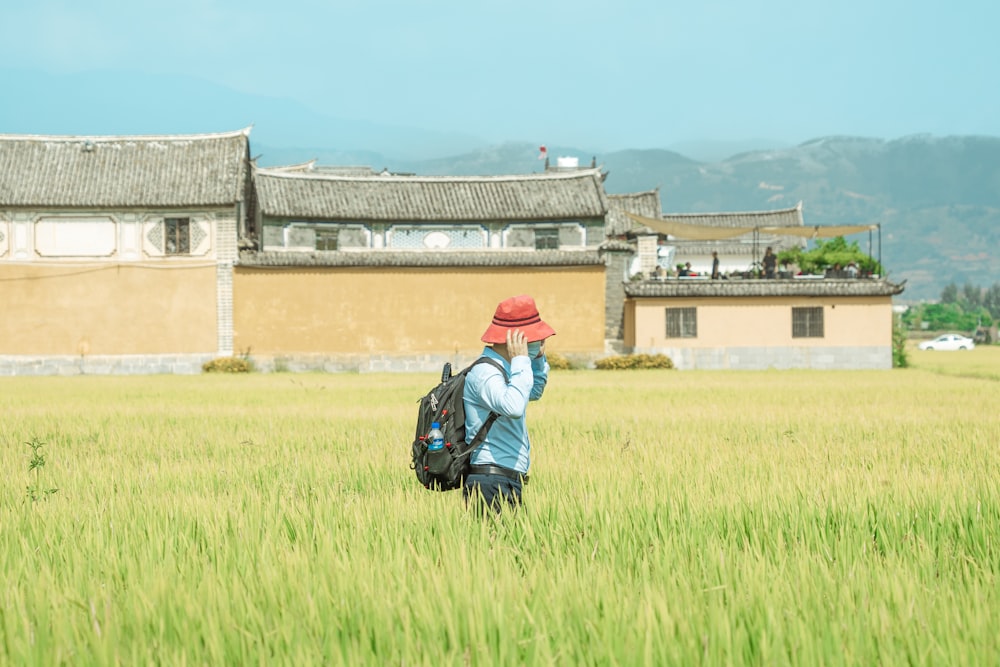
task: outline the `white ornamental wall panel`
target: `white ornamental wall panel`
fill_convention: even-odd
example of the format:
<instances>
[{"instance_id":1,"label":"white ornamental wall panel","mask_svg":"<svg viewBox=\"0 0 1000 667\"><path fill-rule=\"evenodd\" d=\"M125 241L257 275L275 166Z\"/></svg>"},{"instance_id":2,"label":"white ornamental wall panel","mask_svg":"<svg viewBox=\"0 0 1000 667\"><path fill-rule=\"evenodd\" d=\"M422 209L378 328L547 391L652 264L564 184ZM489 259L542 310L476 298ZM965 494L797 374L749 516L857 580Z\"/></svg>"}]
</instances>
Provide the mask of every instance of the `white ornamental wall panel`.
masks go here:
<instances>
[{"instance_id":1,"label":"white ornamental wall panel","mask_svg":"<svg viewBox=\"0 0 1000 667\"><path fill-rule=\"evenodd\" d=\"M207 220L199 220L191 218L190 223L190 255L195 256L203 256L208 254L212 249L212 223Z\"/></svg>"},{"instance_id":2,"label":"white ornamental wall panel","mask_svg":"<svg viewBox=\"0 0 1000 667\"><path fill-rule=\"evenodd\" d=\"M141 254L140 249L141 224L134 221L123 221L119 226L119 235L120 239L119 252L121 259L126 260L138 260Z\"/></svg>"},{"instance_id":3,"label":"white ornamental wall panel","mask_svg":"<svg viewBox=\"0 0 1000 667\"><path fill-rule=\"evenodd\" d=\"M12 232L11 251L14 259L19 260L32 259L29 246L32 226L30 222L14 222Z\"/></svg>"},{"instance_id":4,"label":"white ornamental wall panel","mask_svg":"<svg viewBox=\"0 0 1000 667\"><path fill-rule=\"evenodd\" d=\"M0 220L0 258L5 257L8 251L10 234L9 225L6 220Z\"/></svg>"},{"instance_id":5,"label":"white ornamental wall panel","mask_svg":"<svg viewBox=\"0 0 1000 667\"><path fill-rule=\"evenodd\" d=\"M457 227L442 229L429 229L422 227L413 227L400 226L391 228L388 238L390 247L394 248L439 250L440 249L478 249L486 247L488 242L487 231L480 227L473 228L469 226Z\"/></svg>"},{"instance_id":6,"label":"white ornamental wall panel","mask_svg":"<svg viewBox=\"0 0 1000 667\"><path fill-rule=\"evenodd\" d=\"M165 256L164 249L165 225L162 219L147 220L142 226L142 247L143 251L147 256L154 257L161 257Z\"/></svg>"},{"instance_id":7,"label":"white ornamental wall panel","mask_svg":"<svg viewBox=\"0 0 1000 667\"><path fill-rule=\"evenodd\" d=\"M101 258L112 257L117 249L117 227L115 221L109 217L88 217L84 218L55 217L38 219L34 224L34 247L37 254L42 257L53 258L64 257L77 258L86 257Z\"/></svg>"},{"instance_id":8,"label":"white ornamental wall panel","mask_svg":"<svg viewBox=\"0 0 1000 667\"><path fill-rule=\"evenodd\" d=\"M579 223L563 226L559 233L559 241L560 245L580 246L582 248L587 246L587 228ZM563 242L563 236L565 233L566 243Z\"/></svg>"}]
</instances>

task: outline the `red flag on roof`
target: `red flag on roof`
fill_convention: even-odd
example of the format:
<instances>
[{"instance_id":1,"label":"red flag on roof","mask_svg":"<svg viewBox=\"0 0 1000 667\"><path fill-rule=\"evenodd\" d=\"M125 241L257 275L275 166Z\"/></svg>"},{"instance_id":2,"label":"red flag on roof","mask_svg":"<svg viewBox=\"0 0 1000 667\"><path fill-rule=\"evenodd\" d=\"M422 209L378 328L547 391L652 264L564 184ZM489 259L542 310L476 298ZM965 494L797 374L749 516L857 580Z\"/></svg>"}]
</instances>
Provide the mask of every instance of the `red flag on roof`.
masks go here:
<instances>
[{"instance_id":1,"label":"red flag on roof","mask_svg":"<svg viewBox=\"0 0 1000 667\"><path fill-rule=\"evenodd\" d=\"M546 146L543 145L539 147L540 154L539 152L538 159L542 159L546 157L547 157L547 151Z\"/></svg>"}]
</instances>

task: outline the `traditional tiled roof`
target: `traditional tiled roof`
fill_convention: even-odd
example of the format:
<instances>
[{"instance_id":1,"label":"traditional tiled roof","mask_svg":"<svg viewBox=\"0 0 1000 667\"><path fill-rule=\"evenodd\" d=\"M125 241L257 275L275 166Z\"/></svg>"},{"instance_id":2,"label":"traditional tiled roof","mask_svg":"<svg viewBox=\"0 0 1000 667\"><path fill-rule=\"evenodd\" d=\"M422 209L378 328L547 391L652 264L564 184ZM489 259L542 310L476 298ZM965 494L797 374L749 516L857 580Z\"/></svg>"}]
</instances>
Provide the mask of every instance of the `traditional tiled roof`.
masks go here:
<instances>
[{"instance_id":1,"label":"traditional tiled roof","mask_svg":"<svg viewBox=\"0 0 1000 667\"><path fill-rule=\"evenodd\" d=\"M608 205L599 169L585 169L572 172L498 176L423 176L380 174L369 176L353 176L319 171L306 173L277 169L257 168L254 175L259 207L263 216L332 221L398 221L459 222L513 220L525 221L604 218Z\"/></svg>"},{"instance_id":2,"label":"traditional tiled roof","mask_svg":"<svg viewBox=\"0 0 1000 667\"><path fill-rule=\"evenodd\" d=\"M780 297L795 296L818 297L845 296L891 296L903 293L904 283L897 284L884 279L828 279L716 280L677 278L673 279L637 281L625 284L625 294L630 297L756 297L761 296Z\"/></svg>"},{"instance_id":3,"label":"traditional tiled roof","mask_svg":"<svg viewBox=\"0 0 1000 667\"><path fill-rule=\"evenodd\" d=\"M786 209L758 211L737 212L701 213L667 213L656 216L667 222L672 222L713 227L784 227L803 226L802 203L800 202L795 207Z\"/></svg>"},{"instance_id":4,"label":"traditional tiled roof","mask_svg":"<svg viewBox=\"0 0 1000 667\"><path fill-rule=\"evenodd\" d=\"M644 230L638 226L631 219L624 215L624 211L650 218L661 218L661 203L658 189L650 191L626 194L608 194L608 213L606 218L605 235L610 238L622 236L630 232ZM644 229L648 233L655 233L648 229Z\"/></svg>"},{"instance_id":5,"label":"traditional tiled roof","mask_svg":"<svg viewBox=\"0 0 1000 667\"><path fill-rule=\"evenodd\" d=\"M605 262L596 250L569 251L547 250L515 251L503 250L481 251L446 251L436 252L375 250L370 251L260 252L245 252L240 254L239 265L254 267L491 267L583 266L601 265Z\"/></svg>"},{"instance_id":6,"label":"traditional tiled roof","mask_svg":"<svg viewBox=\"0 0 1000 667\"><path fill-rule=\"evenodd\" d=\"M0 135L0 206L25 207L172 207L230 205L244 198L244 181L248 163L248 129L216 134L138 136L78 136Z\"/></svg>"}]
</instances>

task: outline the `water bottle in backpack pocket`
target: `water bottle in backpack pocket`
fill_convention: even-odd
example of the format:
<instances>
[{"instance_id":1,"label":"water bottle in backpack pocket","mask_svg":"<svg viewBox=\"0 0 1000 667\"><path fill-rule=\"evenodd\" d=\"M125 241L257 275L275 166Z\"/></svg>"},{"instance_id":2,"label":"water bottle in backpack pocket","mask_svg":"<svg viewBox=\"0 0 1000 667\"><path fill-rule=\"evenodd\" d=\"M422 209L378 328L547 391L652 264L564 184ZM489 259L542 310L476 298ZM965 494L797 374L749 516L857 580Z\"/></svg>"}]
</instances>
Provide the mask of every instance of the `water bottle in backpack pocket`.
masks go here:
<instances>
[{"instance_id":1,"label":"water bottle in backpack pocket","mask_svg":"<svg viewBox=\"0 0 1000 667\"><path fill-rule=\"evenodd\" d=\"M427 462L428 472L432 475L441 475L446 474L449 470L451 465L452 459L449 448L445 446L444 437L438 422L431 423L431 429L426 438L427 446Z\"/></svg>"},{"instance_id":2,"label":"water bottle in backpack pocket","mask_svg":"<svg viewBox=\"0 0 1000 667\"><path fill-rule=\"evenodd\" d=\"M509 382L507 371L500 362L486 357L481 357L456 375L451 374L450 364L445 364L440 383L419 400L418 415L412 449L411 467L420 483L427 489L445 491L460 488L467 471L472 453L482 443L492 424L500 415L492 412L470 442L466 440L464 398L465 377L476 364L487 363L496 368L503 376L505 382Z\"/></svg>"}]
</instances>

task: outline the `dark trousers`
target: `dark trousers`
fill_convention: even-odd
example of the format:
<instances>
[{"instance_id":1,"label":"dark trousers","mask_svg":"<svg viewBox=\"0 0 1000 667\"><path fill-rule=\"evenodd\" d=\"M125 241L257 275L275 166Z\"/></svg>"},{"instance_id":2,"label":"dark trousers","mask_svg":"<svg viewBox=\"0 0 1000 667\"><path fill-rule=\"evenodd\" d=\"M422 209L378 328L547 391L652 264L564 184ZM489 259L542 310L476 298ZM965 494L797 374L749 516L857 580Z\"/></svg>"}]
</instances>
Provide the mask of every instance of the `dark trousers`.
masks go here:
<instances>
[{"instance_id":1,"label":"dark trousers","mask_svg":"<svg viewBox=\"0 0 1000 667\"><path fill-rule=\"evenodd\" d=\"M474 474L467 476L463 489L463 496L467 505L482 513L488 508L495 512L501 512L505 506L516 509L522 503L522 482L502 475L488 474Z\"/></svg>"}]
</instances>

